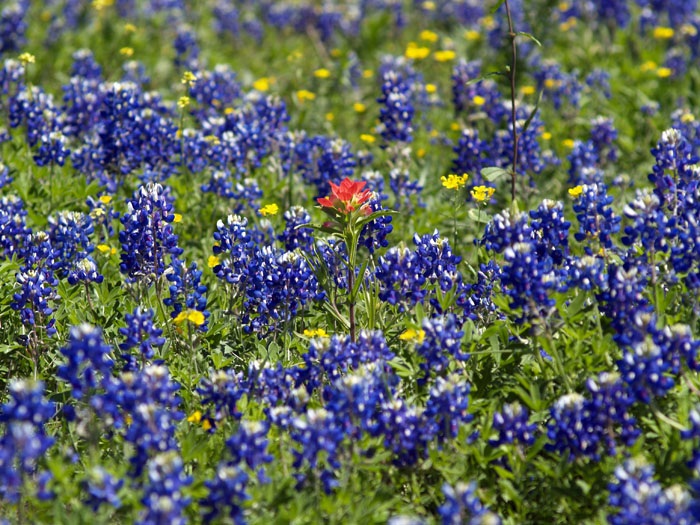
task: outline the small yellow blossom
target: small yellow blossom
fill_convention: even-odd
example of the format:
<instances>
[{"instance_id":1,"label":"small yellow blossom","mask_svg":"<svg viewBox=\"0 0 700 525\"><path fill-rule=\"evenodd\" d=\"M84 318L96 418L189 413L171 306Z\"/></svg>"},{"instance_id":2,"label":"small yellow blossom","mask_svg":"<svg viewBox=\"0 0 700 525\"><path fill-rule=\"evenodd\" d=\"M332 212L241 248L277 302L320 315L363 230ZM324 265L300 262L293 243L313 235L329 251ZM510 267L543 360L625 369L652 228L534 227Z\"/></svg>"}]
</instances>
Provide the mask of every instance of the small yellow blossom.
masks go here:
<instances>
[{"instance_id":1,"label":"small yellow blossom","mask_svg":"<svg viewBox=\"0 0 700 525\"><path fill-rule=\"evenodd\" d=\"M330 122L332 122L333 121L335 117L333 113L329 112L327 114L326 112L325 119Z\"/></svg>"},{"instance_id":2,"label":"small yellow blossom","mask_svg":"<svg viewBox=\"0 0 700 525\"><path fill-rule=\"evenodd\" d=\"M305 329L303 333L304 336L309 337L317 337L326 338L330 336L327 333L323 328L318 328L320 329L308 330L310 329Z\"/></svg>"},{"instance_id":3,"label":"small yellow blossom","mask_svg":"<svg viewBox=\"0 0 700 525\"><path fill-rule=\"evenodd\" d=\"M657 69L656 73L659 78L666 78L672 75L673 71L670 68L666 67L662 67L658 69Z\"/></svg>"},{"instance_id":4,"label":"small yellow blossom","mask_svg":"<svg viewBox=\"0 0 700 525\"><path fill-rule=\"evenodd\" d=\"M287 61L292 62L300 59L303 58L303 53L299 50L295 50L287 56Z\"/></svg>"},{"instance_id":5,"label":"small yellow blossom","mask_svg":"<svg viewBox=\"0 0 700 525\"><path fill-rule=\"evenodd\" d=\"M21 54L18 58L21 63L25 65L30 64L34 64L35 62L35 56L27 52Z\"/></svg>"},{"instance_id":6,"label":"small yellow blossom","mask_svg":"<svg viewBox=\"0 0 700 525\"><path fill-rule=\"evenodd\" d=\"M190 71L186 71L183 75L182 80L181 78L181 83L190 87L194 86L195 82L196 84L197 79L196 75L192 72Z\"/></svg>"},{"instance_id":7,"label":"small yellow blossom","mask_svg":"<svg viewBox=\"0 0 700 525\"><path fill-rule=\"evenodd\" d=\"M128 23L124 25L124 31L130 33L135 33L136 31L136 26L130 23Z\"/></svg>"},{"instance_id":8,"label":"small yellow blossom","mask_svg":"<svg viewBox=\"0 0 700 525\"><path fill-rule=\"evenodd\" d=\"M312 101L310 100L315 100L316 96L313 92L303 89L302 90L298 90L296 94L297 98L300 103L303 103L307 100Z\"/></svg>"},{"instance_id":9,"label":"small yellow blossom","mask_svg":"<svg viewBox=\"0 0 700 525\"><path fill-rule=\"evenodd\" d=\"M268 204L258 210L259 213L264 216L272 215L276 215L278 213L279 209L278 205L273 203L274 204Z\"/></svg>"},{"instance_id":10,"label":"small yellow blossom","mask_svg":"<svg viewBox=\"0 0 700 525\"><path fill-rule=\"evenodd\" d=\"M179 324L187 320L200 327L205 322L205 318L202 312L192 309L187 309L189 310L184 310L177 315L174 320L175 323Z\"/></svg>"},{"instance_id":11,"label":"small yellow blossom","mask_svg":"<svg viewBox=\"0 0 700 525\"><path fill-rule=\"evenodd\" d=\"M270 81L267 77L263 77L253 82L253 86L255 90L264 92L269 90L270 85Z\"/></svg>"},{"instance_id":12,"label":"small yellow blossom","mask_svg":"<svg viewBox=\"0 0 700 525\"><path fill-rule=\"evenodd\" d=\"M454 190L458 190L466 184L468 177L466 173L460 176L453 174L449 174L448 177L442 176L441 178L442 184L445 188Z\"/></svg>"},{"instance_id":13,"label":"small yellow blossom","mask_svg":"<svg viewBox=\"0 0 700 525\"><path fill-rule=\"evenodd\" d=\"M100 11L107 7L112 6L114 2L114 0L93 0L92 5L97 11Z\"/></svg>"},{"instance_id":14,"label":"small yellow blossom","mask_svg":"<svg viewBox=\"0 0 700 525\"><path fill-rule=\"evenodd\" d=\"M432 11L436 9L436 3L430 0L427 0L422 3L422 7L426 10Z\"/></svg>"},{"instance_id":15,"label":"small yellow blossom","mask_svg":"<svg viewBox=\"0 0 700 525\"><path fill-rule=\"evenodd\" d=\"M439 37L438 36L435 32L428 30L424 30L420 33L419 38L422 40L433 43L438 41Z\"/></svg>"},{"instance_id":16,"label":"small yellow blossom","mask_svg":"<svg viewBox=\"0 0 700 525\"><path fill-rule=\"evenodd\" d=\"M125 422L127 426L130 426L132 424L133 420L132 416L130 414L126 414L125 417Z\"/></svg>"},{"instance_id":17,"label":"small yellow blossom","mask_svg":"<svg viewBox=\"0 0 700 525\"><path fill-rule=\"evenodd\" d=\"M481 202L489 200L492 196L495 191L495 188L484 186L475 186L471 191L471 195L476 201Z\"/></svg>"},{"instance_id":18,"label":"small yellow blossom","mask_svg":"<svg viewBox=\"0 0 700 525\"><path fill-rule=\"evenodd\" d=\"M410 42L407 47L405 53L406 58L414 59L419 60L426 58L430 53L430 49L427 47L421 47L417 46L414 42Z\"/></svg>"},{"instance_id":19,"label":"small yellow blossom","mask_svg":"<svg viewBox=\"0 0 700 525\"><path fill-rule=\"evenodd\" d=\"M568 192L571 197L575 198L579 197L582 193L584 188L580 185L578 185L574 187L569 189Z\"/></svg>"},{"instance_id":20,"label":"small yellow blossom","mask_svg":"<svg viewBox=\"0 0 700 525\"><path fill-rule=\"evenodd\" d=\"M492 29L495 27L496 23L493 17L489 16L486 16L480 20L481 25L487 29Z\"/></svg>"},{"instance_id":21,"label":"small yellow blossom","mask_svg":"<svg viewBox=\"0 0 700 525\"><path fill-rule=\"evenodd\" d=\"M464 34L465 39L471 41L475 41L480 39L481 38L481 34L477 31L473 30L466 30Z\"/></svg>"},{"instance_id":22,"label":"small yellow blossom","mask_svg":"<svg viewBox=\"0 0 700 525\"><path fill-rule=\"evenodd\" d=\"M429 136L432 138L435 138L439 136L439 132L437 129L433 129L429 132Z\"/></svg>"},{"instance_id":23,"label":"small yellow blossom","mask_svg":"<svg viewBox=\"0 0 700 525\"><path fill-rule=\"evenodd\" d=\"M674 29L666 27L656 27L653 32L654 38L664 40L672 38L674 35Z\"/></svg>"},{"instance_id":24,"label":"small yellow blossom","mask_svg":"<svg viewBox=\"0 0 700 525\"><path fill-rule=\"evenodd\" d=\"M377 140L376 139L373 135L369 134L361 134L360 137L361 140L369 144L373 143Z\"/></svg>"},{"instance_id":25,"label":"small yellow blossom","mask_svg":"<svg viewBox=\"0 0 700 525\"><path fill-rule=\"evenodd\" d=\"M562 145L565 147L569 149L573 149L574 145L575 145L574 140L570 139L566 139L562 141Z\"/></svg>"},{"instance_id":26,"label":"small yellow blossom","mask_svg":"<svg viewBox=\"0 0 700 525\"><path fill-rule=\"evenodd\" d=\"M179 108L183 109L189 106L191 101L189 97L185 96L181 96L183 97L180 97L177 104Z\"/></svg>"},{"instance_id":27,"label":"small yellow blossom","mask_svg":"<svg viewBox=\"0 0 700 525\"><path fill-rule=\"evenodd\" d=\"M681 117L681 121L685 123L692 122L696 119L692 113L684 113Z\"/></svg>"},{"instance_id":28,"label":"small yellow blossom","mask_svg":"<svg viewBox=\"0 0 700 525\"><path fill-rule=\"evenodd\" d=\"M433 56L439 62L445 62L450 61L455 59L456 55L455 51L451 50L441 50L435 52Z\"/></svg>"},{"instance_id":29,"label":"small yellow blossom","mask_svg":"<svg viewBox=\"0 0 700 525\"><path fill-rule=\"evenodd\" d=\"M485 104L486 100L481 96L477 95L473 97L472 102L477 106L481 106Z\"/></svg>"},{"instance_id":30,"label":"small yellow blossom","mask_svg":"<svg viewBox=\"0 0 700 525\"><path fill-rule=\"evenodd\" d=\"M423 148L421 148L417 150L416 154L418 158L422 158L425 156L426 152L427 151Z\"/></svg>"},{"instance_id":31,"label":"small yellow blossom","mask_svg":"<svg viewBox=\"0 0 700 525\"><path fill-rule=\"evenodd\" d=\"M91 210L90 215L93 218L98 219L106 214L104 209L101 207L96 207Z\"/></svg>"},{"instance_id":32,"label":"small yellow blossom","mask_svg":"<svg viewBox=\"0 0 700 525\"><path fill-rule=\"evenodd\" d=\"M657 64L653 61L650 60L645 62L640 66L640 71L643 72L652 71L656 69L657 68Z\"/></svg>"},{"instance_id":33,"label":"small yellow blossom","mask_svg":"<svg viewBox=\"0 0 700 525\"><path fill-rule=\"evenodd\" d=\"M122 47L119 52L120 52L120 54L124 56L129 57L133 56L134 52L134 49L130 47Z\"/></svg>"},{"instance_id":34,"label":"small yellow blossom","mask_svg":"<svg viewBox=\"0 0 700 525\"><path fill-rule=\"evenodd\" d=\"M217 136L213 135L208 135L204 137L205 142L206 141L213 146L219 145L220 144L220 140Z\"/></svg>"},{"instance_id":35,"label":"small yellow blossom","mask_svg":"<svg viewBox=\"0 0 700 525\"><path fill-rule=\"evenodd\" d=\"M97 249L102 253L106 253L111 251L111 247L105 244L99 244L98 246L97 244Z\"/></svg>"},{"instance_id":36,"label":"small yellow blossom","mask_svg":"<svg viewBox=\"0 0 700 525\"><path fill-rule=\"evenodd\" d=\"M111 203L112 199L112 197L108 195L104 195L99 197L99 201L103 204L107 205Z\"/></svg>"},{"instance_id":37,"label":"small yellow blossom","mask_svg":"<svg viewBox=\"0 0 700 525\"><path fill-rule=\"evenodd\" d=\"M559 29L563 32L568 32L569 30L577 25L578 21L575 17L569 17L567 20L559 24Z\"/></svg>"},{"instance_id":38,"label":"small yellow blossom","mask_svg":"<svg viewBox=\"0 0 700 525\"><path fill-rule=\"evenodd\" d=\"M549 140L552 138L552 134L549 132L543 132L542 134L542 138L545 140Z\"/></svg>"},{"instance_id":39,"label":"small yellow blossom","mask_svg":"<svg viewBox=\"0 0 700 525\"><path fill-rule=\"evenodd\" d=\"M201 421L202 415L201 411L197 410L188 417L186 421L194 423L198 423Z\"/></svg>"},{"instance_id":40,"label":"small yellow blossom","mask_svg":"<svg viewBox=\"0 0 700 525\"><path fill-rule=\"evenodd\" d=\"M340 57L342 53L340 49L336 48L332 48L330 52L330 55L335 58Z\"/></svg>"},{"instance_id":41,"label":"small yellow blossom","mask_svg":"<svg viewBox=\"0 0 700 525\"><path fill-rule=\"evenodd\" d=\"M551 89L557 88L561 86L562 85L562 81L549 78L545 80L544 84L546 88Z\"/></svg>"},{"instance_id":42,"label":"small yellow blossom","mask_svg":"<svg viewBox=\"0 0 700 525\"><path fill-rule=\"evenodd\" d=\"M202 429L206 431L210 430L212 427L212 426L211 422L207 419L205 419L202 423Z\"/></svg>"},{"instance_id":43,"label":"small yellow blossom","mask_svg":"<svg viewBox=\"0 0 700 525\"><path fill-rule=\"evenodd\" d=\"M208 259L208 266L209 268L213 268L219 265L220 263L219 257L212 255L210 255Z\"/></svg>"},{"instance_id":44,"label":"small yellow blossom","mask_svg":"<svg viewBox=\"0 0 700 525\"><path fill-rule=\"evenodd\" d=\"M180 214L174 213L173 223L178 223L182 221L182 215Z\"/></svg>"},{"instance_id":45,"label":"small yellow blossom","mask_svg":"<svg viewBox=\"0 0 700 525\"><path fill-rule=\"evenodd\" d=\"M408 329L401 334L400 333L399 339L406 341L415 341L419 344L422 344L425 338L425 331L421 329L419 330L412 329Z\"/></svg>"},{"instance_id":46,"label":"small yellow blossom","mask_svg":"<svg viewBox=\"0 0 700 525\"><path fill-rule=\"evenodd\" d=\"M355 111L359 113L362 113L366 111L366 105L360 102L355 102L353 105L354 112Z\"/></svg>"},{"instance_id":47,"label":"small yellow blossom","mask_svg":"<svg viewBox=\"0 0 700 525\"><path fill-rule=\"evenodd\" d=\"M369 69L365 69L362 73L363 78L367 79L371 78L374 74L373 70Z\"/></svg>"},{"instance_id":48,"label":"small yellow blossom","mask_svg":"<svg viewBox=\"0 0 700 525\"><path fill-rule=\"evenodd\" d=\"M425 85L425 89L427 93L435 93L437 90L437 86L434 84L430 83Z\"/></svg>"},{"instance_id":49,"label":"small yellow blossom","mask_svg":"<svg viewBox=\"0 0 700 525\"><path fill-rule=\"evenodd\" d=\"M521 92L525 95L530 95L534 94L536 90L535 86L530 85L526 85L521 87Z\"/></svg>"},{"instance_id":50,"label":"small yellow blossom","mask_svg":"<svg viewBox=\"0 0 700 525\"><path fill-rule=\"evenodd\" d=\"M318 78L325 79L329 78L331 76L331 72L327 69L323 68L318 69L314 71L314 76Z\"/></svg>"},{"instance_id":51,"label":"small yellow blossom","mask_svg":"<svg viewBox=\"0 0 700 525\"><path fill-rule=\"evenodd\" d=\"M697 35L697 30L693 25L689 24L683 24L680 29L681 33L688 36L693 37Z\"/></svg>"}]
</instances>

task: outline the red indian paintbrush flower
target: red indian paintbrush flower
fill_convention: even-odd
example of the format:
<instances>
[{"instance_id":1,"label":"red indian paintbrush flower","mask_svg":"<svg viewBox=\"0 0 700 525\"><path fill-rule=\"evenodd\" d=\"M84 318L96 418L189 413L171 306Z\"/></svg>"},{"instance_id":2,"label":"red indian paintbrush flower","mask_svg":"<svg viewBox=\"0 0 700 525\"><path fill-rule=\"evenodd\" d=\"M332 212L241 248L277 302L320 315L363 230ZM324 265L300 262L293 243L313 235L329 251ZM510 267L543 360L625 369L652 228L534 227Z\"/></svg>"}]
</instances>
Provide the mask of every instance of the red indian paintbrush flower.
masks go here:
<instances>
[{"instance_id":1,"label":"red indian paintbrush flower","mask_svg":"<svg viewBox=\"0 0 700 525\"><path fill-rule=\"evenodd\" d=\"M366 181L352 181L346 177L339 186L331 182L332 194L328 197L317 199L318 203L325 207L334 208L345 214L352 212L362 205L371 197L372 193L369 189L363 191Z\"/></svg>"}]
</instances>

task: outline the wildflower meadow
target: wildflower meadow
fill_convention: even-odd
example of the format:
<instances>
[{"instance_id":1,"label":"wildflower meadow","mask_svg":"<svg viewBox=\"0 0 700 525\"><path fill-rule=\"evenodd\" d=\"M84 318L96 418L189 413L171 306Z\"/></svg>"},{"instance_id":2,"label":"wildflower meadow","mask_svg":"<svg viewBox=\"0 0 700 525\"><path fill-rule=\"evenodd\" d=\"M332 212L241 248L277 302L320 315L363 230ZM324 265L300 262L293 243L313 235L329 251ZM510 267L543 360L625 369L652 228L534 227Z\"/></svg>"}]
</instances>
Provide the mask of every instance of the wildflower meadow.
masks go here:
<instances>
[{"instance_id":1,"label":"wildflower meadow","mask_svg":"<svg viewBox=\"0 0 700 525\"><path fill-rule=\"evenodd\" d=\"M695 0L0 0L0 524L387 524L391 525L700 524L700 4Z\"/></svg>"}]
</instances>

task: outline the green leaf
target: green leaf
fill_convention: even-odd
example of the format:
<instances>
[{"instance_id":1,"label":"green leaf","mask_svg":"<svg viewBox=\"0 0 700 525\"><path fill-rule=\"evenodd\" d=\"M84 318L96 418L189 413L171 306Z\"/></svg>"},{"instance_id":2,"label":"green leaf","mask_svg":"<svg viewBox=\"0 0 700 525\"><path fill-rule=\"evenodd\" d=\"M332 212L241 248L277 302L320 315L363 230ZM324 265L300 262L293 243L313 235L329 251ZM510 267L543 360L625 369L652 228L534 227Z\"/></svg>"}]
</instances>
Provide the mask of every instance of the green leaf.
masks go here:
<instances>
[{"instance_id":1,"label":"green leaf","mask_svg":"<svg viewBox=\"0 0 700 525\"><path fill-rule=\"evenodd\" d=\"M538 94L538 98L535 106L525 122L522 129L520 133L522 135L527 130L529 126L536 114L539 108L542 98L544 90L542 88Z\"/></svg>"},{"instance_id":2,"label":"green leaf","mask_svg":"<svg viewBox=\"0 0 700 525\"><path fill-rule=\"evenodd\" d=\"M509 173L505 169L498 167L486 167L481 170L481 174L484 179L490 182L492 182L496 180L500 177Z\"/></svg>"},{"instance_id":3,"label":"green leaf","mask_svg":"<svg viewBox=\"0 0 700 525\"><path fill-rule=\"evenodd\" d=\"M540 41L535 37L531 34L526 32L517 32L516 35L519 36L523 36L533 41L538 47L542 47L542 45Z\"/></svg>"},{"instance_id":4,"label":"green leaf","mask_svg":"<svg viewBox=\"0 0 700 525\"><path fill-rule=\"evenodd\" d=\"M491 8L490 13L493 14L498 10L505 1L506 0L498 0L495 5Z\"/></svg>"},{"instance_id":5,"label":"green leaf","mask_svg":"<svg viewBox=\"0 0 700 525\"><path fill-rule=\"evenodd\" d=\"M491 216L487 213L483 211L480 212L479 210L473 208L468 210L468 218L478 223L489 223L491 220Z\"/></svg>"},{"instance_id":6,"label":"green leaf","mask_svg":"<svg viewBox=\"0 0 700 525\"><path fill-rule=\"evenodd\" d=\"M357 295L359 288L363 282L365 273L369 260L370 259L366 259L362 265L354 283L353 284L353 288L351 292L350 299L352 301L354 301Z\"/></svg>"}]
</instances>

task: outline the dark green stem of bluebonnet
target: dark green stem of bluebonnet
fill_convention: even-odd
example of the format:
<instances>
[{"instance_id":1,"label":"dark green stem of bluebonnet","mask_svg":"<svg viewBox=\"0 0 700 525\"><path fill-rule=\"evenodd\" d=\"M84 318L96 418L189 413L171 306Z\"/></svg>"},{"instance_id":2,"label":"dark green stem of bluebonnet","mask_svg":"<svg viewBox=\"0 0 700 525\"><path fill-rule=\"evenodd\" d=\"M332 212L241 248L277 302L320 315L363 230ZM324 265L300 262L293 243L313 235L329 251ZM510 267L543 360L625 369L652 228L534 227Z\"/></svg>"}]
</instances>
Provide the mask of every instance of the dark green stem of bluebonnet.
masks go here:
<instances>
[{"instance_id":1,"label":"dark green stem of bluebonnet","mask_svg":"<svg viewBox=\"0 0 700 525\"><path fill-rule=\"evenodd\" d=\"M508 0L505 0L505 6L508 20L509 36L511 40L512 48L512 62L510 71L511 104L512 126L513 148L513 164L511 176L511 189L512 201L515 201L516 195L516 179L518 159L518 142L519 138L516 127L516 96L515 81L516 73L517 51L516 39L517 35L514 31L510 9Z\"/></svg>"}]
</instances>

